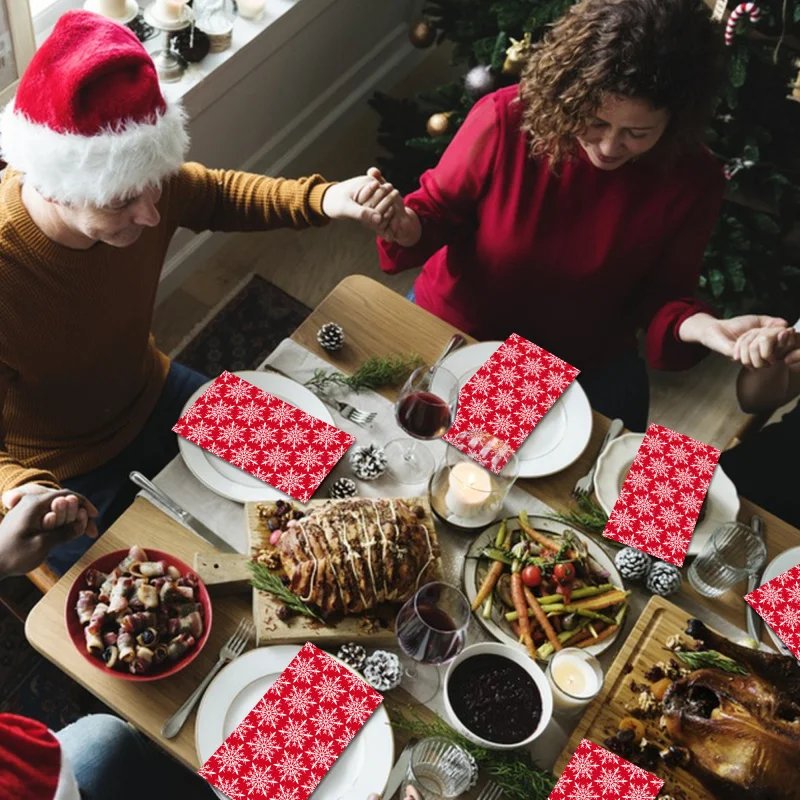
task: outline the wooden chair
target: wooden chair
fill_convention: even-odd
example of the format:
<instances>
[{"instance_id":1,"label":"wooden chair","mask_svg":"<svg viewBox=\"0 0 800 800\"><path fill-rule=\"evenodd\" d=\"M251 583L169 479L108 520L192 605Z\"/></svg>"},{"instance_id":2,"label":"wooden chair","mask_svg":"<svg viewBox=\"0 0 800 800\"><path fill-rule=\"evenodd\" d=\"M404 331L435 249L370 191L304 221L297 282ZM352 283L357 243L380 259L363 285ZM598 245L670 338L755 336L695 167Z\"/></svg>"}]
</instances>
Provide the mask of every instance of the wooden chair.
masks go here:
<instances>
[{"instance_id":1,"label":"wooden chair","mask_svg":"<svg viewBox=\"0 0 800 800\"><path fill-rule=\"evenodd\" d=\"M27 574L27 578L45 595L50 589L54 587L59 578L46 564L43 564Z\"/></svg>"}]
</instances>

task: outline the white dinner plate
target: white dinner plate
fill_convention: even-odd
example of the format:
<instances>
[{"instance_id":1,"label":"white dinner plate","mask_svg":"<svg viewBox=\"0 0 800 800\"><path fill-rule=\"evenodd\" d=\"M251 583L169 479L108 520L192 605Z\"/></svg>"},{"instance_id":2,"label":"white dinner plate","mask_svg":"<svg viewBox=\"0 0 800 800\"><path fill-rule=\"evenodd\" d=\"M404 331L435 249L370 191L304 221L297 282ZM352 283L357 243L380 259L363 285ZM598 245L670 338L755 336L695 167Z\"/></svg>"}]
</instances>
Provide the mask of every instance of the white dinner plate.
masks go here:
<instances>
[{"instance_id":1,"label":"white dinner plate","mask_svg":"<svg viewBox=\"0 0 800 800\"><path fill-rule=\"evenodd\" d=\"M644 434L636 433L627 433L613 440L599 456L594 479L594 489L598 502L609 517L618 497L623 483L644 439ZM698 554L718 526L722 523L736 521L740 508L740 502L736 488L731 480L724 472L721 466L717 465L712 477L705 502L703 519L697 523L689 545L687 555L692 556Z\"/></svg>"},{"instance_id":2,"label":"white dinner plate","mask_svg":"<svg viewBox=\"0 0 800 800\"><path fill-rule=\"evenodd\" d=\"M259 648L247 652L224 668L212 681L205 693L198 709L195 727L195 742L200 763L204 764L254 707L301 649L299 645L279 645ZM313 796L322 800L363 800L372 792L382 793L394 763L394 739L387 712L381 704L347 746L315 790ZM220 800L229 800L224 794L214 789Z\"/></svg>"},{"instance_id":3,"label":"white dinner plate","mask_svg":"<svg viewBox=\"0 0 800 800\"><path fill-rule=\"evenodd\" d=\"M794 547L785 551L772 560L767 566L764 571L761 578L761 585L765 584L796 566L800 563L800 547ZM773 641L778 651L784 655L794 657L792 653L768 625L764 623L768 633Z\"/></svg>"},{"instance_id":4,"label":"white dinner plate","mask_svg":"<svg viewBox=\"0 0 800 800\"><path fill-rule=\"evenodd\" d=\"M182 437L177 436L180 452L187 467L197 479L213 492L237 502L265 502L279 499L292 500L286 494ZM259 388L332 425L334 421L327 407L313 392L293 380L271 372L241 371L233 374L253 384ZM181 417L197 399L207 390L213 380L199 388L189 399L182 412Z\"/></svg>"},{"instance_id":5,"label":"white dinner plate","mask_svg":"<svg viewBox=\"0 0 800 800\"><path fill-rule=\"evenodd\" d=\"M576 379L548 411L517 451L520 477L540 477L556 473L570 466L583 452L588 444L592 429L592 412L587 396ZM460 390L503 343L498 341L489 341L471 345L458 349L444 360L442 365L458 379Z\"/></svg>"},{"instance_id":6,"label":"white dinner plate","mask_svg":"<svg viewBox=\"0 0 800 800\"><path fill-rule=\"evenodd\" d=\"M559 534L568 529L586 544L589 554L600 568L609 573L608 582L620 588L625 588L622 579L613 561L598 543L576 531L565 523L543 517L530 515L529 520L532 527L543 533ZM481 533L472 543L464 561L463 578L464 591L471 605L477 595L480 584L479 574L480 554L486 546L493 546L501 523L496 523ZM490 619L484 619L480 609L472 615L489 633L497 639L525 650L524 645L520 644L507 622L502 617L501 604L495 603ZM595 645L585 647L586 651L594 655L598 655L610 647L619 635L619 629L614 635Z\"/></svg>"}]
</instances>

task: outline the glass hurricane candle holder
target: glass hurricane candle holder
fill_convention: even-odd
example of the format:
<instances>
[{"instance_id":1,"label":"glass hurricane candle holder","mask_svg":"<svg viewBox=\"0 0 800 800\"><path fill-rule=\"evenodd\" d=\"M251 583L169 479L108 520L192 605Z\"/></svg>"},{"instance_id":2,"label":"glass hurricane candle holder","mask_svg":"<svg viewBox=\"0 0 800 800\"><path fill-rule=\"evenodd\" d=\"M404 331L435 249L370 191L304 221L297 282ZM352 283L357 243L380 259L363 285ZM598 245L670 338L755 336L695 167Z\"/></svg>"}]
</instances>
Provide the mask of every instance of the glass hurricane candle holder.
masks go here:
<instances>
[{"instance_id":1,"label":"glass hurricane candle holder","mask_svg":"<svg viewBox=\"0 0 800 800\"><path fill-rule=\"evenodd\" d=\"M581 648L565 648L551 655L546 674L553 693L553 705L554 713L567 717L575 716L584 710L601 691L604 683L604 675L602 667L596 658Z\"/></svg>"},{"instance_id":2,"label":"glass hurricane candle holder","mask_svg":"<svg viewBox=\"0 0 800 800\"><path fill-rule=\"evenodd\" d=\"M455 443L492 460L497 465L506 462L498 474L482 466L456 446L449 446L444 462L431 478L429 489L431 506L435 514L443 521L459 530L472 531L486 527L494 522L500 514L507 495L518 477L518 460L511 447L504 441L489 433L472 431L459 434Z\"/></svg>"}]
</instances>

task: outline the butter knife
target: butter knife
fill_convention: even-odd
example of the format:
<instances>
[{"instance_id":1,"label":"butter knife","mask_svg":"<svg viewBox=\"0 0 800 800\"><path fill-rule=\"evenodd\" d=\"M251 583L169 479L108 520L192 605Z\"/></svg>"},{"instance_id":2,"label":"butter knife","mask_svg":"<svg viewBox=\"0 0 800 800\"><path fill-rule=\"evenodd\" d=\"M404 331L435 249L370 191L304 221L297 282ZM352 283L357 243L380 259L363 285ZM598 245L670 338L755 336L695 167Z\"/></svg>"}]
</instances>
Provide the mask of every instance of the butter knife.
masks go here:
<instances>
[{"instance_id":1,"label":"butter knife","mask_svg":"<svg viewBox=\"0 0 800 800\"><path fill-rule=\"evenodd\" d=\"M164 492L138 471L132 471L129 475L130 480L151 496L161 505L169 511L186 527L222 552L236 553L238 551L209 528L185 510Z\"/></svg>"},{"instance_id":2,"label":"butter knife","mask_svg":"<svg viewBox=\"0 0 800 800\"><path fill-rule=\"evenodd\" d=\"M408 767L413 747L416 743L417 739L411 739L402 752L391 772L386 785L385 790L382 796L385 800L391 800L407 776Z\"/></svg>"},{"instance_id":3,"label":"butter knife","mask_svg":"<svg viewBox=\"0 0 800 800\"><path fill-rule=\"evenodd\" d=\"M749 636L759 643L761 639L762 623L762 619L748 602L746 605L747 627ZM752 592L761 585L761 578L765 564L762 564L757 571L752 572L748 580L748 593ZM751 519L750 526L757 536L763 540L764 538L764 520L755 514Z\"/></svg>"}]
</instances>

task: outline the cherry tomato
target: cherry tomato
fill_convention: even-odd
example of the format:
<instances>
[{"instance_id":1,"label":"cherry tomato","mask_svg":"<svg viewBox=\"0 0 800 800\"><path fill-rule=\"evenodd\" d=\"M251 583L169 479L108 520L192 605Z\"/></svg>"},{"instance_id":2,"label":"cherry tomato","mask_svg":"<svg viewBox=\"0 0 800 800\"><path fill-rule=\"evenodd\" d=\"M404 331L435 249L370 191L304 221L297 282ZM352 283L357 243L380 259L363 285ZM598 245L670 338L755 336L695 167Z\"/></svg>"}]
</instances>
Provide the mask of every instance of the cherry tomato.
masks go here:
<instances>
[{"instance_id":1,"label":"cherry tomato","mask_svg":"<svg viewBox=\"0 0 800 800\"><path fill-rule=\"evenodd\" d=\"M530 588L538 587L541 583L542 578L541 569L535 565L529 565L523 569L521 576L523 583Z\"/></svg>"},{"instance_id":2,"label":"cherry tomato","mask_svg":"<svg viewBox=\"0 0 800 800\"><path fill-rule=\"evenodd\" d=\"M575 578L575 567L570 563L558 563L554 568L553 574L556 580L561 584L572 582Z\"/></svg>"}]
</instances>

